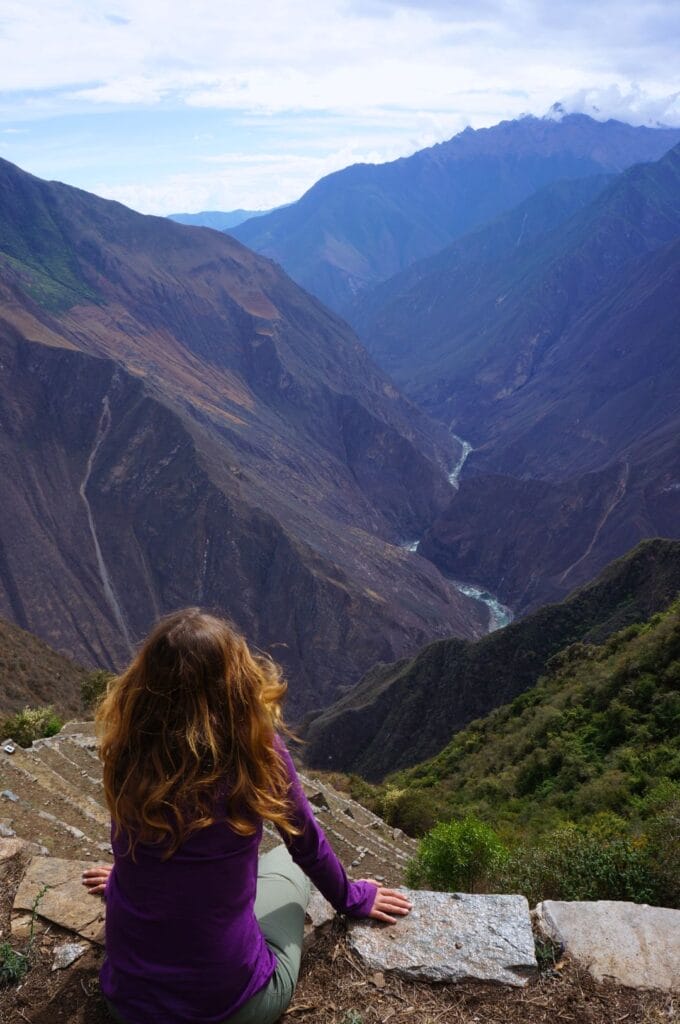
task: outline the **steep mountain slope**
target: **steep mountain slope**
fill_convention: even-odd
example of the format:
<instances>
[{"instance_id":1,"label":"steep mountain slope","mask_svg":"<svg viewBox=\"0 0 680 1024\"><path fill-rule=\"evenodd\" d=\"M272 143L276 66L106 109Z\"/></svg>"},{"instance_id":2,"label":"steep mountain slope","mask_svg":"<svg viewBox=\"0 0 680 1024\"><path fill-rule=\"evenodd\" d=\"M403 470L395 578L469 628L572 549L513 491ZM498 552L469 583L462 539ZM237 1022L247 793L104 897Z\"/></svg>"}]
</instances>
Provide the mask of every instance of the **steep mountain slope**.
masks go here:
<instances>
[{"instance_id":1,"label":"steep mountain slope","mask_svg":"<svg viewBox=\"0 0 680 1024\"><path fill-rule=\"evenodd\" d=\"M597 643L624 626L639 621L664 608L680 594L680 541L658 539L642 542L634 551L612 563L595 581L574 592L566 601L548 606L474 643L455 639L437 641L424 648L415 658L375 667L359 684L330 708L306 724L304 756L307 765L355 772L374 780L394 770L415 764L440 752L455 733L475 719L508 702L533 685L545 670L547 660L568 644L579 641Z\"/></svg>"},{"instance_id":2,"label":"steep mountain slope","mask_svg":"<svg viewBox=\"0 0 680 1024\"><path fill-rule=\"evenodd\" d=\"M493 590L519 613L559 598L646 536L677 535L680 522L680 361L677 339L680 335L680 146L655 163L630 168L567 220L541 235L539 227L549 194L534 197L511 214L382 287L385 304L366 308L365 330L375 330L373 350L420 402L447 419L474 445L458 495L428 533L418 550L450 573ZM531 237L520 237L525 221Z\"/></svg>"},{"instance_id":3,"label":"steep mountain slope","mask_svg":"<svg viewBox=\"0 0 680 1024\"><path fill-rule=\"evenodd\" d=\"M35 706L52 705L61 716L79 712L81 708L80 686L87 675L87 670L59 654L31 634L0 618L0 719L23 709L26 705Z\"/></svg>"},{"instance_id":4,"label":"steep mountain slope","mask_svg":"<svg viewBox=\"0 0 680 1024\"><path fill-rule=\"evenodd\" d=\"M595 309L597 301L615 302L646 268L645 258L671 244L680 236L680 147L676 147L655 163L636 166L614 179L565 184L536 195L497 222L464 239L377 289L356 312L361 334L378 360L419 402L445 417L453 416L459 433L483 441L505 431L506 419L533 386L526 403L536 407L536 387L554 385L553 361L572 358L571 373L580 371L583 349L573 353L571 331L578 331L581 316L598 317L589 327L595 346L611 344L610 333L600 342L599 331L608 328L609 311ZM629 313L646 298L643 286L637 302L629 298L622 311ZM605 347L592 364L611 357ZM559 382L571 386L570 378Z\"/></svg>"},{"instance_id":5,"label":"steep mountain slope","mask_svg":"<svg viewBox=\"0 0 680 1024\"><path fill-rule=\"evenodd\" d=\"M478 636L485 615L449 587L433 567L413 560L389 542L422 528L450 493L445 472L455 456L453 441L400 397L374 366L346 327L289 281L279 270L222 234L143 216L62 185L46 184L5 163L0 165L0 332L3 368L0 408L4 510L0 533L5 557L0 576L0 611L84 662L119 665L159 611L199 602L227 613L258 645L272 649L291 675L291 713L328 701L339 683L350 683L376 659L449 632Z\"/></svg>"},{"instance_id":6,"label":"steep mountain slope","mask_svg":"<svg viewBox=\"0 0 680 1024\"><path fill-rule=\"evenodd\" d=\"M435 817L445 819L455 814L475 813L493 822L495 828L507 823L519 825L527 833L562 820L577 821L605 812L634 817L642 799L665 780L680 783L680 602L675 601L667 611L657 613L647 622L629 626L598 646L577 644L566 648L551 659L540 681L517 698L462 731L434 758L392 777L390 784L406 792L414 807L427 800Z\"/></svg>"},{"instance_id":7,"label":"steep mountain slope","mask_svg":"<svg viewBox=\"0 0 680 1024\"><path fill-rule=\"evenodd\" d=\"M347 315L356 295L442 248L456 238L513 207L542 187L557 180L620 171L637 162L657 159L680 140L680 130L637 128L614 121L602 123L577 113L557 119L528 117L475 131L469 128L448 141L384 165L355 165L320 180L295 203L233 228L232 233L251 248L280 262L293 278L331 307Z\"/></svg>"}]
</instances>

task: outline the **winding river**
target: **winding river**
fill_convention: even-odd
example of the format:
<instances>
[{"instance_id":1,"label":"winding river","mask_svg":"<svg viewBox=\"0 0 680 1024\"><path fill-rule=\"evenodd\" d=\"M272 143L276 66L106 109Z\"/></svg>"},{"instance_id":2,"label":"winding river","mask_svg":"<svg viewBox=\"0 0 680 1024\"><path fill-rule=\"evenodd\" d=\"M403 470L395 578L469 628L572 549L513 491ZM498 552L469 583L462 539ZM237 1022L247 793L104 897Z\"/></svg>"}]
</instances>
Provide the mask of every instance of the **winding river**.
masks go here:
<instances>
[{"instance_id":1,"label":"winding river","mask_svg":"<svg viewBox=\"0 0 680 1024\"><path fill-rule=\"evenodd\" d=\"M508 625L513 619L513 612L509 607L500 603L496 597L487 591L472 584L459 581L442 573L449 582L461 593L485 604L489 610L489 633ZM453 438L461 445L461 453L456 464L449 474L448 479L452 487L458 490L460 474L467 458L474 449L470 443L452 433ZM420 539L401 542L400 546L410 552L417 553Z\"/></svg>"}]
</instances>

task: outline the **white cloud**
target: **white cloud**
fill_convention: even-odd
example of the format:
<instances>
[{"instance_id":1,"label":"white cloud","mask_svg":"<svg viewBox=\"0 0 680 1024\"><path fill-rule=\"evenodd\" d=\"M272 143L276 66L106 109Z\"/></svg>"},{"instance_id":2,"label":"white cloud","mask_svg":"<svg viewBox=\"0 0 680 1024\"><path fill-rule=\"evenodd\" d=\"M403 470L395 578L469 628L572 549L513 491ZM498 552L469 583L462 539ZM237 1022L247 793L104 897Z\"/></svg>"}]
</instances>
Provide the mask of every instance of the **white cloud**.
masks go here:
<instances>
[{"instance_id":1,"label":"white cloud","mask_svg":"<svg viewBox=\"0 0 680 1024\"><path fill-rule=\"evenodd\" d=\"M111 186L103 180L94 184L93 191L105 198L113 199L141 212L162 215L181 212L196 212L200 210L267 209L295 200L317 181L329 173L358 162L377 163L411 154L416 149L434 142L434 138L422 138L417 142L411 141L404 146L390 145L381 149L365 148L358 141L346 144L321 155L273 152L258 153L236 152L220 153L201 158L197 162L204 165L191 172L162 176L153 183Z\"/></svg>"},{"instance_id":2,"label":"white cloud","mask_svg":"<svg viewBox=\"0 0 680 1024\"><path fill-rule=\"evenodd\" d=\"M42 174L77 168L72 183L120 198L140 209L161 212L206 207L266 207L295 198L322 174L358 159L387 160L449 137L467 124L480 128L527 111L542 114L560 97L566 108L642 122L678 124L680 5L676 0L571 0L569 6L549 0L371 0L252 0L248 4L226 0L121 0L113 6L100 0L4 0L0 44L0 122L18 128L24 124L98 115L99 127L88 126L87 151L80 162L48 164L58 144L15 151ZM137 160L126 137L110 138L110 112L173 113L196 118L196 128L182 136L182 145L196 157L191 168L166 146ZM91 169L98 158L101 170L88 177L79 168ZM246 120L250 120L252 151L244 138ZM221 177L206 166L220 159Z\"/></svg>"},{"instance_id":3,"label":"white cloud","mask_svg":"<svg viewBox=\"0 0 680 1024\"><path fill-rule=\"evenodd\" d=\"M604 88L581 89L571 95L565 96L560 103L566 112L579 112L586 113L598 120L613 118L637 125L666 126L680 125L680 91L667 95L652 95L635 84L624 90L618 85L611 85Z\"/></svg>"}]
</instances>

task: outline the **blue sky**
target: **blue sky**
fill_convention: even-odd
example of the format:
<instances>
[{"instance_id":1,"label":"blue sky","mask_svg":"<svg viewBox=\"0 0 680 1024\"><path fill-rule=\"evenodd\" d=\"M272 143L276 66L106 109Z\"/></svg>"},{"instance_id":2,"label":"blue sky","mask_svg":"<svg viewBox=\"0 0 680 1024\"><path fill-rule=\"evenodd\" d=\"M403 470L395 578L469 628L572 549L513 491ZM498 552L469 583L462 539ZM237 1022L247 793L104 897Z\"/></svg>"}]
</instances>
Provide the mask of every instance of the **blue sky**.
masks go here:
<instances>
[{"instance_id":1,"label":"blue sky","mask_svg":"<svg viewBox=\"0 0 680 1024\"><path fill-rule=\"evenodd\" d=\"M477 128L528 112L541 115L558 99L568 108L640 123L680 124L680 3L675 0L476 0L475 4L452 0L253 0L242 2L131 0L3 0L0 16L0 155L42 177L60 180L121 201L141 211L162 214L203 209L266 208L295 199L320 176L359 160L386 161L450 137L469 124Z\"/></svg>"}]
</instances>

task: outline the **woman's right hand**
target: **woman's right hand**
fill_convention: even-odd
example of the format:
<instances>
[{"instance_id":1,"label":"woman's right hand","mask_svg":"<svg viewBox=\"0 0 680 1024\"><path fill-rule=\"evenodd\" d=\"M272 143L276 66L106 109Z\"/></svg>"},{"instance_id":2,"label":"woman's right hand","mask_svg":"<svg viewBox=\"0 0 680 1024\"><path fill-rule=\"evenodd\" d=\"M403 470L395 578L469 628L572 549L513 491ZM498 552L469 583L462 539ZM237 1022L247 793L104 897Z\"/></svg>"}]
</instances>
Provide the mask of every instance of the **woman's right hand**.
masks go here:
<instances>
[{"instance_id":1,"label":"woman's right hand","mask_svg":"<svg viewBox=\"0 0 680 1024\"><path fill-rule=\"evenodd\" d=\"M400 891L383 887L375 879L361 879L361 881L376 885L377 891L373 906L368 916L390 924L395 924L397 919L390 915L395 914L401 916L409 915L413 905L404 894Z\"/></svg>"},{"instance_id":2,"label":"woman's right hand","mask_svg":"<svg viewBox=\"0 0 680 1024\"><path fill-rule=\"evenodd\" d=\"M95 895L103 895L105 891L107 881L112 870L112 866L106 865L84 870L82 874L82 883L90 894Z\"/></svg>"}]
</instances>

